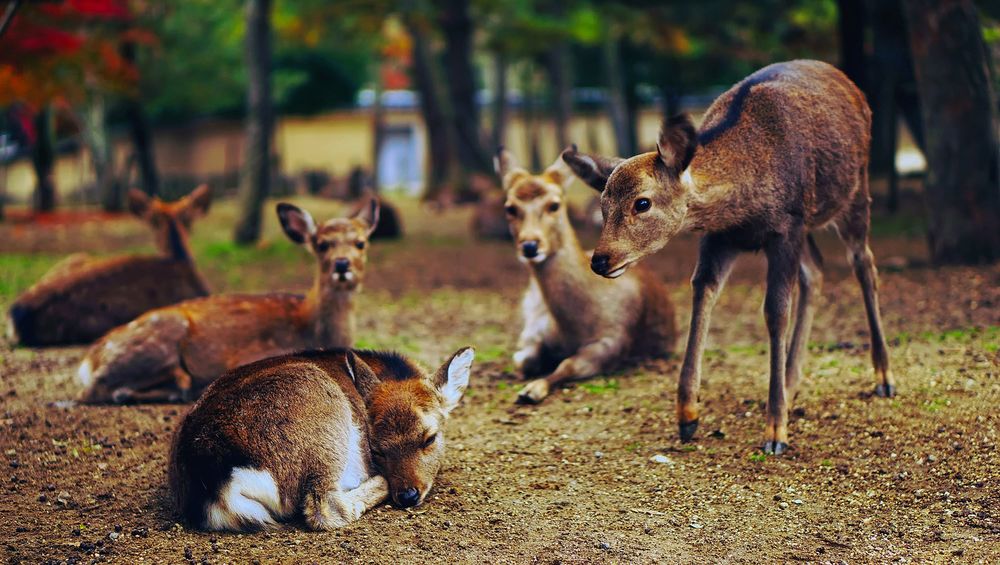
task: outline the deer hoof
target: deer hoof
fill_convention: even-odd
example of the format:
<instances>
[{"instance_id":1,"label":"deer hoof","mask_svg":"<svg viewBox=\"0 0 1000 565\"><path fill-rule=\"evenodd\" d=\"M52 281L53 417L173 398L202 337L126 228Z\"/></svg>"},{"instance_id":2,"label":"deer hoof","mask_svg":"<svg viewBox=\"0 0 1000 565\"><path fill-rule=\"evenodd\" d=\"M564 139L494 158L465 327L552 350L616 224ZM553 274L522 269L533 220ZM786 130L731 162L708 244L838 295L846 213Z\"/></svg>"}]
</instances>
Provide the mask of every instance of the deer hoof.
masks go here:
<instances>
[{"instance_id":1,"label":"deer hoof","mask_svg":"<svg viewBox=\"0 0 1000 565\"><path fill-rule=\"evenodd\" d=\"M789 449L789 445L787 443L779 441L766 441L763 446L763 450L765 454L774 455L782 455Z\"/></svg>"},{"instance_id":2,"label":"deer hoof","mask_svg":"<svg viewBox=\"0 0 1000 565\"><path fill-rule=\"evenodd\" d=\"M877 385L874 392L876 396L883 398L890 398L895 397L896 393L896 389L895 385L891 384L882 383Z\"/></svg>"},{"instance_id":3,"label":"deer hoof","mask_svg":"<svg viewBox=\"0 0 1000 565\"><path fill-rule=\"evenodd\" d=\"M697 430L700 421L696 419L689 422L680 422L679 427L679 434L682 442L688 442L692 440Z\"/></svg>"},{"instance_id":4,"label":"deer hoof","mask_svg":"<svg viewBox=\"0 0 1000 565\"><path fill-rule=\"evenodd\" d=\"M518 394L516 402L519 404L538 404L548 396L550 391L549 383L543 379L537 379L527 384Z\"/></svg>"},{"instance_id":5,"label":"deer hoof","mask_svg":"<svg viewBox=\"0 0 1000 565\"><path fill-rule=\"evenodd\" d=\"M116 404L124 404L129 403L133 400L134 394L134 390L127 387L121 387L113 390L111 397L112 402Z\"/></svg>"}]
</instances>

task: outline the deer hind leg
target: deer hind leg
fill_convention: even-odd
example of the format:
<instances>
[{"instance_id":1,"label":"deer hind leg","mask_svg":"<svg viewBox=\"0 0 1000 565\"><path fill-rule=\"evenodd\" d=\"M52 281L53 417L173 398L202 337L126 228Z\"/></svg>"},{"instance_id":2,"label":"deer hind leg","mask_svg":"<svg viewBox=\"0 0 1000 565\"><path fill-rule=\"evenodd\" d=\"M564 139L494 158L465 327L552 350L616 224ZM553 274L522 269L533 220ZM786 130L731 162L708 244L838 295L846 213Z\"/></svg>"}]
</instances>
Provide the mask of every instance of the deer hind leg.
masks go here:
<instances>
[{"instance_id":1,"label":"deer hind leg","mask_svg":"<svg viewBox=\"0 0 1000 565\"><path fill-rule=\"evenodd\" d=\"M112 391L112 401L118 404L139 403L164 403L189 402L192 398L192 384L193 380L190 374L180 367L176 366L162 372L157 379L145 382L137 386L142 388L123 386Z\"/></svg>"},{"instance_id":2,"label":"deer hind leg","mask_svg":"<svg viewBox=\"0 0 1000 565\"><path fill-rule=\"evenodd\" d=\"M802 253L798 274L799 294L795 323L787 357L785 381L787 398L794 400L802 379L808 345L817 299L821 292L823 280L822 259L810 234Z\"/></svg>"},{"instance_id":3,"label":"deer hind leg","mask_svg":"<svg viewBox=\"0 0 1000 565\"><path fill-rule=\"evenodd\" d=\"M878 275L874 257L868 243L868 235L870 219L868 191L864 191L864 195L858 197L845 217L837 222L838 234L848 248L848 257L861 288L870 332L871 356L877 383L875 390L876 395L882 397L894 397L896 392L896 386L889 365L888 348L883 331L877 290L878 282Z\"/></svg>"},{"instance_id":4,"label":"deer hind leg","mask_svg":"<svg viewBox=\"0 0 1000 565\"><path fill-rule=\"evenodd\" d=\"M700 387L702 355L709 328L712 310L727 279L738 252L722 238L711 234L701 238L698 263L692 278L693 295L692 312L687 344L678 384L677 411L680 439L686 442L693 438L699 424L698 397Z\"/></svg>"},{"instance_id":5,"label":"deer hind leg","mask_svg":"<svg viewBox=\"0 0 1000 565\"><path fill-rule=\"evenodd\" d=\"M765 248L768 262L767 285L764 307L765 318L770 341L770 370L769 391L766 413L766 428L763 452L779 455L785 452L788 447L787 416L788 408L786 385L786 336L795 281L800 270L802 245L804 241L801 231L797 236L776 239Z\"/></svg>"},{"instance_id":6,"label":"deer hind leg","mask_svg":"<svg viewBox=\"0 0 1000 565\"><path fill-rule=\"evenodd\" d=\"M333 530L347 525L357 520L368 510L384 501L388 495L388 484L382 476L376 475L364 481L357 488L345 491L338 486L328 489L325 481L315 485L307 492L303 505L303 515L310 528L317 530Z\"/></svg>"},{"instance_id":7,"label":"deer hind leg","mask_svg":"<svg viewBox=\"0 0 1000 565\"><path fill-rule=\"evenodd\" d=\"M563 360L553 372L548 376L531 381L518 392L517 402L521 404L537 404L549 395L551 391L567 381L587 379L596 375L621 355L624 349L625 339L621 337L607 337L583 347L574 355Z\"/></svg>"}]
</instances>

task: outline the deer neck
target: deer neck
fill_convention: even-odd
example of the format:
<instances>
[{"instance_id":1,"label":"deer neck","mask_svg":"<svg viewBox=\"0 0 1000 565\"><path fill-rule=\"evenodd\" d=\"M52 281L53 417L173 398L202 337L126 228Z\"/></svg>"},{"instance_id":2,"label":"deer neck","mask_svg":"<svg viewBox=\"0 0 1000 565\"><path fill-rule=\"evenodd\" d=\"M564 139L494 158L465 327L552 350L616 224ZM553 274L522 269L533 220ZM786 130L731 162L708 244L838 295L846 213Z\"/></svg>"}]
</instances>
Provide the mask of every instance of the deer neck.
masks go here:
<instances>
[{"instance_id":1,"label":"deer neck","mask_svg":"<svg viewBox=\"0 0 1000 565\"><path fill-rule=\"evenodd\" d=\"M190 247L188 234L180 224L178 220L171 219L167 224L166 248L164 252L169 259L186 264L190 269L195 281L200 287L201 292L205 295L209 294L209 288L207 283L194 264L193 257Z\"/></svg>"},{"instance_id":2,"label":"deer neck","mask_svg":"<svg viewBox=\"0 0 1000 565\"><path fill-rule=\"evenodd\" d=\"M317 347L343 347L348 348L353 346L354 324L354 290L335 290L321 287L318 280L307 295L303 305L305 315L313 331L313 339Z\"/></svg>"},{"instance_id":3,"label":"deer neck","mask_svg":"<svg viewBox=\"0 0 1000 565\"><path fill-rule=\"evenodd\" d=\"M753 203L742 201L740 187L728 182L721 182L704 176L700 176L689 167L681 176L681 186L687 201L687 208L682 231L721 232L741 224L747 217Z\"/></svg>"},{"instance_id":4,"label":"deer neck","mask_svg":"<svg viewBox=\"0 0 1000 565\"><path fill-rule=\"evenodd\" d=\"M529 263L532 275L538 283L544 299L550 310L559 317L559 311L573 312L585 301L591 300L591 288L596 277L590 270L588 257L584 252L567 218L562 223L558 234L559 244L543 263Z\"/></svg>"}]
</instances>

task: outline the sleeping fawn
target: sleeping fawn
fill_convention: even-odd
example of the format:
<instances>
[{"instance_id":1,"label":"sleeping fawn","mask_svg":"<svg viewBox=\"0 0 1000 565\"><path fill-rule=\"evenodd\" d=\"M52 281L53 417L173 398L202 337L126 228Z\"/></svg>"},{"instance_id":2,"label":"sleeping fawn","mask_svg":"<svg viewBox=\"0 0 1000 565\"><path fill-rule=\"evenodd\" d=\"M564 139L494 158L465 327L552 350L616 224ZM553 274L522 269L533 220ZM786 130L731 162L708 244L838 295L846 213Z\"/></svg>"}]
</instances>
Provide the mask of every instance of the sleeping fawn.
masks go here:
<instances>
[{"instance_id":1,"label":"sleeping fawn","mask_svg":"<svg viewBox=\"0 0 1000 565\"><path fill-rule=\"evenodd\" d=\"M451 411L457 406L467 386L474 354L472 347L457 351L433 376L398 354L367 351L334 350L306 352L263 360L237 368L213 383L180 424L174 437L170 457L169 482L177 508L188 522L200 528L215 530L251 530L274 526L277 522L301 515L310 529L325 530L345 526L388 497L400 509L423 503L441 466L445 447L444 426Z\"/></svg>"},{"instance_id":2,"label":"sleeping fawn","mask_svg":"<svg viewBox=\"0 0 1000 565\"><path fill-rule=\"evenodd\" d=\"M673 307L663 283L642 268L630 273L620 284L592 276L587 266L590 257L580 246L563 201L564 191L574 176L560 159L540 175L532 175L519 166L510 151L501 148L495 159L495 166L506 192L506 212L519 257L530 269L529 284L522 303L524 326L514 358L515 365L525 377L545 375L530 382L519 392L518 402L538 403L563 382L589 378L612 368L628 357L665 356L673 351L677 333Z\"/></svg>"},{"instance_id":3,"label":"sleeping fawn","mask_svg":"<svg viewBox=\"0 0 1000 565\"><path fill-rule=\"evenodd\" d=\"M660 133L657 151L622 160L586 155L569 148L562 156L578 176L600 192L605 222L591 265L594 273L612 278L620 276L637 260L664 247L674 235L690 229L704 232L693 279L693 310L687 348L680 375L677 408L681 440L690 440L697 429L702 352L712 309L739 252L763 250L769 263L764 311L770 342L770 377L764 452L778 454L787 450L787 407L800 384L816 299L822 283L821 258L809 230L832 225L848 248L848 256L861 287L868 320L877 396L890 397L896 393L879 313L875 261L868 244L870 198L867 171L870 137L871 114L862 92L838 69L818 61L793 61L764 67L723 93L710 107L698 133L686 115L667 120ZM796 281L800 290L791 342L785 340Z\"/></svg>"},{"instance_id":4,"label":"sleeping fawn","mask_svg":"<svg viewBox=\"0 0 1000 565\"><path fill-rule=\"evenodd\" d=\"M14 341L27 346L43 346L92 342L113 328L130 321L147 311L208 294L208 287L195 268L188 242L188 234L192 221L208 212L211 196L208 186L202 185L180 200L167 203L133 188L128 194L129 211L152 227L160 256L130 256L96 259L82 253L71 255L55 266L15 301L9 311L9 332Z\"/></svg>"},{"instance_id":5,"label":"sleeping fawn","mask_svg":"<svg viewBox=\"0 0 1000 565\"><path fill-rule=\"evenodd\" d=\"M289 238L309 250L318 262L313 286L305 296L279 293L255 295L218 295L188 301L149 312L132 322L109 333L90 348L78 370L78 380L84 388L79 400L90 403L162 402L188 399L228 369L263 358L302 349L321 347L350 347L353 341L353 298L363 279L367 257L368 238L378 220L379 202L374 198L360 216L332 219L318 227L308 212L289 204L279 204L276 209L284 231Z\"/></svg>"}]
</instances>

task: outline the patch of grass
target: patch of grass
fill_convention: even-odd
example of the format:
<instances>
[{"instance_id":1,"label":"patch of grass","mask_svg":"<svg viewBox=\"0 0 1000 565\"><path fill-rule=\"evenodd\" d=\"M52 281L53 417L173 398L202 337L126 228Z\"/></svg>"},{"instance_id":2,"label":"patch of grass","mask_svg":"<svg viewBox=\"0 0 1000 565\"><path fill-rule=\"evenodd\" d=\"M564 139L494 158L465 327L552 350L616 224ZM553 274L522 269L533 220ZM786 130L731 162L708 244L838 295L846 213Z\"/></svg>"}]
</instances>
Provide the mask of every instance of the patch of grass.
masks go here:
<instances>
[{"instance_id":1,"label":"patch of grass","mask_svg":"<svg viewBox=\"0 0 1000 565\"><path fill-rule=\"evenodd\" d=\"M927 227L926 218L918 214L901 214L879 217L871 223L871 232L872 237L888 236L923 237L927 231Z\"/></svg>"},{"instance_id":2,"label":"patch of grass","mask_svg":"<svg viewBox=\"0 0 1000 565\"><path fill-rule=\"evenodd\" d=\"M620 389L620 385L617 379L605 379L602 381L590 381L579 384L579 387L589 393L596 394L603 394L616 392Z\"/></svg>"},{"instance_id":3,"label":"patch of grass","mask_svg":"<svg viewBox=\"0 0 1000 565\"><path fill-rule=\"evenodd\" d=\"M760 452L756 452L748 455L748 460L750 461L759 463L767 460L767 454Z\"/></svg>"},{"instance_id":4,"label":"patch of grass","mask_svg":"<svg viewBox=\"0 0 1000 565\"><path fill-rule=\"evenodd\" d=\"M824 467L828 468L833 466L833 465L832 461L828 459L825 459L821 461L819 465L822 467Z\"/></svg>"},{"instance_id":5,"label":"patch of grass","mask_svg":"<svg viewBox=\"0 0 1000 565\"><path fill-rule=\"evenodd\" d=\"M5 303L10 302L35 282L56 263L64 257L60 256L32 254L28 255L18 254L0 254L0 300Z\"/></svg>"},{"instance_id":6,"label":"patch of grass","mask_svg":"<svg viewBox=\"0 0 1000 565\"><path fill-rule=\"evenodd\" d=\"M941 410L950 405L950 400L946 398L936 397L924 402L923 406L925 410L932 413L937 412Z\"/></svg>"},{"instance_id":7,"label":"patch of grass","mask_svg":"<svg viewBox=\"0 0 1000 565\"><path fill-rule=\"evenodd\" d=\"M641 443L639 442L634 442L627 444L625 448L627 452L637 452L641 447Z\"/></svg>"},{"instance_id":8,"label":"patch of grass","mask_svg":"<svg viewBox=\"0 0 1000 565\"><path fill-rule=\"evenodd\" d=\"M476 351L476 362L488 363L504 359L509 355L505 347L497 345L492 345L481 348Z\"/></svg>"},{"instance_id":9,"label":"patch of grass","mask_svg":"<svg viewBox=\"0 0 1000 565\"><path fill-rule=\"evenodd\" d=\"M497 390L502 391L506 390L511 387L508 383L504 382L500 381L502 382L498 382L496 386Z\"/></svg>"}]
</instances>

